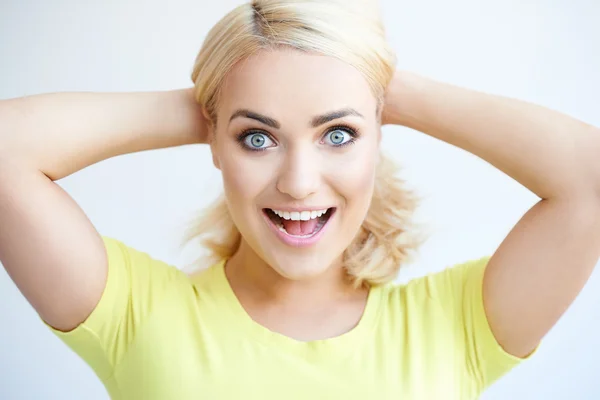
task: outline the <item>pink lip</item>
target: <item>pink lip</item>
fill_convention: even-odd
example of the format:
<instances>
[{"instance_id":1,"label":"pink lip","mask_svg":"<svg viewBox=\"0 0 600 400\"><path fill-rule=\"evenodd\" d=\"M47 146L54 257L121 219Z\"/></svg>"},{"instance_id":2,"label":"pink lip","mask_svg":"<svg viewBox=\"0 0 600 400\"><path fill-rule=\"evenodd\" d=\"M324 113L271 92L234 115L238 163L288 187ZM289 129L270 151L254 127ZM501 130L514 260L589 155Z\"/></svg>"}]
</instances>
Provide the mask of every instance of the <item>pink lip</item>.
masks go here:
<instances>
[{"instance_id":1,"label":"pink lip","mask_svg":"<svg viewBox=\"0 0 600 400\"><path fill-rule=\"evenodd\" d=\"M284 243L292 247L300 247L298 248L307 247L313 245L320 240L330 223L332 218L333 218L336 210L334 209L332 214L327 221L323 227L314 235L308 238L299 238L291 236L279 230L277 226L273 223L269 217L264 211L262 212L263 216L266 220L266 223L279 239Z\"/></svg>"}]
</instances>

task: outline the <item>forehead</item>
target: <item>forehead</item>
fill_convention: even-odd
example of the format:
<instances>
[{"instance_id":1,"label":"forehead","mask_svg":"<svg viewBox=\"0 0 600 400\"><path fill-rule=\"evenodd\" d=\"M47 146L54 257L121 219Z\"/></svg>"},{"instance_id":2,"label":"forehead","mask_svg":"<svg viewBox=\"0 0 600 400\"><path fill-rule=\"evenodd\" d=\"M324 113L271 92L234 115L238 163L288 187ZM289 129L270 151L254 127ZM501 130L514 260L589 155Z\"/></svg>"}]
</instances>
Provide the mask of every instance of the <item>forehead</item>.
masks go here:
<instances>
[{"instance_id":1,"label":"forehead","mask_svg":"<svg viewBox=\"0 0 600 400\"><path fill-rule=\"evenodd\" d=\"M347 107L355 108L365 115L371 113L375 114L376 100L367 81L360 72L350 65L332 57L305 53L293 50L281 49L277 50L264 50L237 64L228 74L224 82L221 93L220 110L230 111L240 108L257 108L262 111L283 114L284 108L297 114L307 114L314 115L325 111Z\"/></svg>"}]
</instances>

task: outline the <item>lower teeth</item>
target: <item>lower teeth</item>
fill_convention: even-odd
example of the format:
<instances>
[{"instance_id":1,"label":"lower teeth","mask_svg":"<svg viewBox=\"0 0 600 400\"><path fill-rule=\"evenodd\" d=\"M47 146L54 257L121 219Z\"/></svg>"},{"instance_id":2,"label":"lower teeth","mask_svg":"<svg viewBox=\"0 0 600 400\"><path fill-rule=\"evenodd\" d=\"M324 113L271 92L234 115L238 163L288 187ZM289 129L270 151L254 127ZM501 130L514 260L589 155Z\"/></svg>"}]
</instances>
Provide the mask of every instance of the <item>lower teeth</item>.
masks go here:
<instances>
[{"instance_id":1,"label":"lower teeth","mask_svg":"<svg viewBox=\"0 0 600 400\"><path fill-rule=\"evenodd\" d=\"M319 221L315 228L315 229L312 233L305 235L293 235L287 232L284 227L280 220L277 220L275 223L279 230L289 236L291 236L297 238L307 238L311 237L320 231L320 230L325 224L328 220L328 217L323 219L319 218ZM326 213L322 215L324 216L328 213L326 211Z\"/></svg>"}]
</instances>

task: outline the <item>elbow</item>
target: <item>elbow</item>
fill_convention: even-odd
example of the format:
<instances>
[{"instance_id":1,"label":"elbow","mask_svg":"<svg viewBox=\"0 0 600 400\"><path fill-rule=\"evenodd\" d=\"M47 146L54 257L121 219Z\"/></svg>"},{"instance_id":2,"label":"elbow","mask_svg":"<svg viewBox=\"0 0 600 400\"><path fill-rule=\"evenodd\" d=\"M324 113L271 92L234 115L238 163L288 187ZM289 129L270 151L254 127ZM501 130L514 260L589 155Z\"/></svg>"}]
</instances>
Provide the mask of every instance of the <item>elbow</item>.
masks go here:
<instances>
[{"instance_id":1,"label":"elbow","mask_svg":"<svg viewBox=\"0 0 600 400\"><path fill-rule=\"evenodd\" d=\"M28 136L23 128L24 123L30 119L30 115L26 112L25 103L23 98L14 98L16 99L0 100L0 161L4 164L27 166L32 166L30 152L26 151L32 139Z\"/></svg>"}]
</instances>

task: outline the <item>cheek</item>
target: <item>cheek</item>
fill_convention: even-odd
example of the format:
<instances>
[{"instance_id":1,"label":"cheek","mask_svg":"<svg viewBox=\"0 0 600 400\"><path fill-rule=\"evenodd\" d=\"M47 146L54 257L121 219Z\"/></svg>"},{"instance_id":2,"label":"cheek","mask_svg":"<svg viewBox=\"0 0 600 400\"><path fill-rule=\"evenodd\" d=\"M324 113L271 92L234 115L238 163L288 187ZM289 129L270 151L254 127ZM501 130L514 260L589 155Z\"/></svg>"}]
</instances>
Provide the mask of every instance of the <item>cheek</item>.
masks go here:
<instances>
[{"instance_id":1,"label":"cheek","mask_svg":"<svg viewBox=\"0 0 600 400\"><path fill-rule=\"evenodd\" d=\"M218 153L223 180L224 190L230 204L252 204L251 201L257 198L264 189L268 187L272 179L269 173L270 169L264 168L264 164L260 163L258 158L241 154L241 149L229 148L221 148Z\"/></svg>"},{"instance_id":2,"label":"cheek","mask_svg":"<svg viewBox=\"0 0 600 400\"><path fill-rule=\"evenodd\" d=\"M377 148L372 148L367 151L361 152L355 152L352 159L344 162L330 169L329 180L336 191L344 198L346 207L350 210L354 210L359 213L366 213L372 196L374 186L376 166L378 157Z\"/></svg>"}]
</instances>

